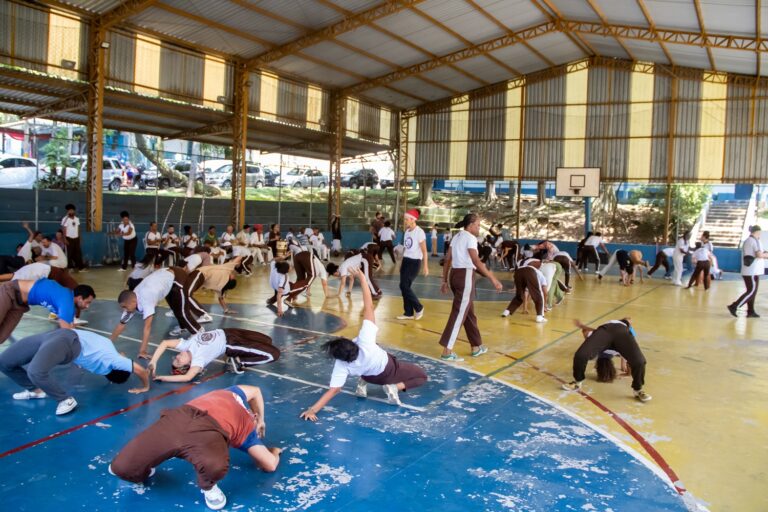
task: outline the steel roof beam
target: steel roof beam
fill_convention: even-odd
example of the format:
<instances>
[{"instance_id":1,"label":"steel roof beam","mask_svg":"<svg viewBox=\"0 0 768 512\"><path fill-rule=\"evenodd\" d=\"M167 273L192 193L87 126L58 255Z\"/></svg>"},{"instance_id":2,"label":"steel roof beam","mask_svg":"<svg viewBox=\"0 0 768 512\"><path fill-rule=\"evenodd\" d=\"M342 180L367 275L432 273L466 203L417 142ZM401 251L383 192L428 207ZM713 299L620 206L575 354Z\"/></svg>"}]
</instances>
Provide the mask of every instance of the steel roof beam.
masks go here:
<instances>
[{"instance_id":1,"label":"steel roof beam","mask_svg":"<svg viewBox=\"0 0 768 512\"><path fill-rule=\"evenodd\" d=\"M585 56L596 56L600 54L584 39L578 34L564 29L562 25L559 25L563 33L581 50L585 53ZM548 0L541 0L547 7L550 11L544 8L539 2L539 0L530 0L533 5L548 18L552 21L557 23L561 22L564 17L557 7Z\"/></svg>"},{"instance_id":2,"label":"steel roof beam","mask_svg":"<svg viewBox=\"0 0 768 512\"><path fill-rule=\"evenodd\" d=\"M58 99L31 112L21 116L22 119L27 119L39 117L47 117L57 113L73 111L85 107L87 100L87 90L66 98Z\"/></svg>"},{"instance_id":3,"label":"steel roof beam","mask_svg":"<svg viewBox=\"0 0 768 512\"><path fill-rule=\"evenodd\" d=\"M653 19L645 4L644 0L636 0L638 5L647 21L651 30L655 33L656 29L655 21ZM674 66L676 65L664 42L660 41L657 42L660 47L671 65Z\"/></svg>"},{"instance_id":4,"label":"steel roof beam","mask_svg":"<svg viewBox=\"0 0 768 512\"><path fill-rule=\"evenodd\" d=\"M585 0L593 11L595 12L605 26L609 26L610 25L606 17L600 8L595 4L594 0ZM619 36L612 34L612 35L626 53L633 61L637 60L632 53Z\"/></svg>"},{"instance_id":5,"label":"steel roof beam","mask_svg":"<svg viewBox=\"0 0 768 512\"><path fill-rule=\"evenodd\" d=\"M703 14L701 8L700 0L694 0L694 4L697 17L699 25L702 35L706 37L706 30L704 22ZM706 49L710 64L713 71L717 71L715 62L711 47L707 46Z\"/></svg>"},{"instance_id":6,"label":"steel roof beam","mask_svg":"<svg viewBox=\"0 0 768 512\"><path fill-rule=\"evenodd\" d=\"M126 0L123 3L101 15L97 19L100 28L106 30L129 17L138 13L156 4L158 0Z\"/></svg>"}]
</instances>

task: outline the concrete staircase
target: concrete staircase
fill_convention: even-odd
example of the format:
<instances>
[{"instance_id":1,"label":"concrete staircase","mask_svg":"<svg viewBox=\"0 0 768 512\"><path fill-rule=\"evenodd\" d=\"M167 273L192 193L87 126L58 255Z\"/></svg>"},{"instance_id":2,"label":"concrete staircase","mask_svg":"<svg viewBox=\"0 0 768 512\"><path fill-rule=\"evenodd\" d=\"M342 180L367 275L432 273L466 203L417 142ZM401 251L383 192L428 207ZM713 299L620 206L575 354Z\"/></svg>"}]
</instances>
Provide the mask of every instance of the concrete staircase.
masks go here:
<instances>
[{"instance_id":1,"label":"concrete staircase","mask_svg":"<svg viewBox=\"0 0 768 512\"><path fill-rule=\"evenodd\" d=\"M741 240L743 226L747 212L749 201L745 200L730 200L724 201L713 202L710 206L705 223L699 232L708 230L715 247L732 248L737 248Z\"/></svg>"}]
</instances>

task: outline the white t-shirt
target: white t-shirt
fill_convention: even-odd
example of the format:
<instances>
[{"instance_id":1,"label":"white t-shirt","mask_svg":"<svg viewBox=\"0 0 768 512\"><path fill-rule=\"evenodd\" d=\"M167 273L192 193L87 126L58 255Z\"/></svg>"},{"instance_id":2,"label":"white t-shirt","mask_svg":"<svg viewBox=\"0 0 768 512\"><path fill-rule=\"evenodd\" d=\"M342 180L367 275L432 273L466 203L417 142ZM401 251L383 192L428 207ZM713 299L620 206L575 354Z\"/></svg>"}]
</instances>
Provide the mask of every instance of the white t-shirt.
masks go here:
<instances>
[{"instance_id":1,"label":"white t-shirt","mask_svg":"<svg viewBox=\"0 0 768 512\"><path fill-rule=\"evenodd\" d=\"M450 242L452 238L452 234L450 231L446 231L443 236L444 243L445 242Z\"/></svg>"},{"instance_id":2,"label":"white t-shirt","mask_svg":"<svg viewBox=\"0 0 768 512\"><path fill-rule=\"evenodd\" d=\"M594 235L593 235L588 238L587 239L584 243L585 246L589 246L598 247L602 242L602 238L598 236Z\"/></svg>"},{"instance_id":3,"label":"white t-shirt","mask_svg":"<svg viewBox=\"0 0 768 512\"><path fill-rule=\"evenodd\" d=\"M555 256L553 257L564 256L562 257L566 257L570 260L568 261L573 261L570 255L567 251L559 251L553 255Z\"/></svg>"},{"instance_id":4,"label":"white t-shirt","mask_svg":"<svg viewBox=\"0 0 768 512\"><path fill-rule=\"evenodd\" d=\"M137 237L136 232L133 223L129 221L129 223L127 224L120 223L118 226L118 229L121 234L123 240L131 240ZM130 234L126 233L130 232Z\"/></svg>"},{"instance_id":5,"label":"white t-shirt","mask_svg":"<svg viewBox=\"0 0 768 512\"><path fill-rule=\"evenodd\" d=\"M12 280L26 280L37 281L41 279L47 279L50 273L51 266L47 264L38 262L39 263L32 263L24 266L17 270L13 275Z\"/></svg>"},{"instance_id":6,"label":"white t-shirt","mask_svg":"<svg viewBox=\"0 0 768 512\"><path fill-rule=\"evenodd\" d=\"M661 252L667 256L668 257L672 257L675 249L671 247L670 247L663 249Z\"/></svg>"},{"instance_id":7,"label":"white t-shirt","mask_svg":"<svg viewBox=\"0 0 768 512\"><path fill-rule=\"evenodd\" d=\"M174 284L174 274L166 269L161 269L156 272L153 272L145 278L134 290L137 298L137 308L142 314L144 319L154 315L157 304L169 294Z\"/></svg>"},{"instance_id":8,"label":"white t-shirt","mask_svg":"<svg viewBox=\"0 0 768 512\"><path fill-rule=\"evenodd\" d=\"M299 243L296 237L292 237L288 242L288 247L289 251L293 254L297 254L306 251L307 249Z\"/></svg>"},{"instance_id":9,"label":"white t-shirt","mask_svg":"<svg viewBox=\"0 0 768 512\"><path fill-rule=\"evenodd\" d=\"M469 255L469 250L472 249L477 252L478 248L478 239L466 230L460 230L453 239L450 246L452 260L451 261L451 267L458 269L476 269Z\"/></svg>"},{"instance_id":10,"label":"white t-shirt","mask_svg":"<svg viewBox=\"0 0 768 512\"><path fill-rule=\"evenodd\" d=\"M276 269L276 262L273 260L270 264L270 285L273 290L277 291L282 290L283 294L286 295L290 292L290 284L289 279L287 274L283 274L279 273Z\"/></svg>"},{"instance_id":11,"label":"white t-shirt","mask_svg":"<svg viewBox=\"0 0 768 512\"><path fill-rule=\"evenodd\" d=\"M46 263L53 267L63 268L67 268L68 264L67 256L58 244L51 242L48 248L42 248L41 255L46 256L51 256L57 259L47 260Z\"/></svg>"},{"instance_id":12,"label":"white t-shirt","mask_svg":"<svg viewBox=\"0 0 768 512\"><path fill-rule=\"evenodd\" d=\"M431 231L431 237L432 239L436 239L438 238L438 234L437 229L433 228Z\"/></svg>"},{"instance_id":13,"label":"white t-shirt","mask_svg":"<svg viewBox=\"0 0 768 512\"><path fill-rule=\"evenodd\" d=\"M548 282L547 278L544 273L540 270L534 267L528 267L526 268L531 268L536 272L536 276L539 284L541 286L547 286Z\"/></svg>"},{"instance_id":14,"label":"white t-shirt","mask_svg":"<svg viewBox=\"0 0 768 512\"><path fill-rule=\"evenodd\" d=\"M220 246L225 247L229 247L233 244L231 243L236 240L236 238L235 234L225 232L225 233L221 235L219 242L220 242Z\"/></svg>"},{"instance_id":15,"label":"white t-shirt","mask_svg":"<svg viewBox=\"0 0 768 512\"><path fill-rule=\"evenodd\" d=\"M309 237L313 235L313 229L309 227L306 227L304 231L304 235L307 237Z\"/></svg>"},{"instance_id":16,"label":"white t-shirt","mask_svg":"<svg viewBox=\"0 0 768 512\"><path fill-rule=\"evenodd\" d=\"M381 228L379 232L379 237L380 241L391 241L394 239L395 233L393 229L389 227L384 226L386 227Z\"/></svg>"},{"instance_id":17,"label":"white t-shirt","mask_svg":"<svg viewBox=\"0 0 768 512\"><path fill-rule=\"evenodd\" d=\"M677 240L674 255L680 258L684 256L683 252L689 252L689 243L682 237Z\"/></svg>"},{"instance_id":18,"label":"white t-shirt","mask_svg":"<svg viewBox=\"0 0 768 512\"><path fill-rule=\"evenodd\" d=\"M160 243L156 244L150 245L150 242L162 242L162 235L158 232L154 232L148 231L145 236L145 248L155 248L160 249Z\"/></svg>"},{"instance_id":19,"label":"white t-shirt","mask_svg":"<svg viewBox=\"0 0 768 512\"><path fill-rule=\"evenodd\" d=\"M169 249L177 247L179 243L179 239L178 235L166 233L162 237L162 242L165 248Z\"/></svg>"},{"instance_id":20,"label":"white t-shirt","mask_svg":"<svg viewBox=\"0 0 768 512\"><path fill-rule=\"evenodd\" d=\"M216 330L201 332L181 341L176 348L180 351L189 351L192 357L190 365L203 368L220 356L225 353L226 347L226 335L222 329L216 329Z\"/></svg>"},{"instance_id":21,"label":"white t-shirt","mask_svg":"<svg viewBox=\"0 0 768 512\"><path fill-rule=\"evenodd\" d=\"M75 216L71 218L67 215L68 216L63 217L61 222L61 226L64 227L65 236L68 238L79 238L79 228L80 222L79 217Z\"/></svg>"},{"instance_id":22,"label":"white t-shirt","mask_svg":"<svg viewBox=\"0 0 768 512\"><path fill-rule=\"evenodd\" d=\"M388 354L380 347L376 344L376 337L378 329L375 323L365 319L357 337L351 340L359 346L359 355L353 362L347 362L336 359L330 381L330 387L342 387L345 383L348 376L375 376L381 374L386 368L388 361Z\"/></svg>"},{"instance_id":23,"label":"white t-shirt","mask_svg":"<svg viewBox=\"0 0 768 512\"><path fill-rule=\"evenodd\" d=\"M236 238L237 242L241 245L245 246L249 245L250 241L250 233L249 233L244 230L242 230L237 233Z\"/></svg>"},{"instance_id":24,"label":"white t-shirt","mask_svg":"<svg viewBox=\"0 0 768 512\"><path fill-rule=\"evenodd\" d=\"M250 245L259 246L263 246L265 245L264 234L262 233L256 232L252 232L250 235Z\"/></svg>"},{"instance_id":25,"label":"white t-shirt","mask_svg":"<svg viewBox=\"0 0 768 512\"><path fill-rule=\"evenodd\" d=\"M750 235L744 242L742 248L742 260L741 275L746 276L756 276L763 275L765 271L765 260L761 258L756 257L750 266L744 265L743 258L745 256L756 256L756 253L763 250L761 241Z\"/></svg>"},{"instance_id":26,"label":"white t-shirt","mask_svg":"<svg viewBox=\"0 0 768 512\"><path fill-rule=\"evenodd\" d=\"M185 269L187 272L191 272L197 268L202 264L202 258L200 254L191 254L185 258L186 266L185 264Z\"/></svg>"},{"instance_id":27,"label":"white t-shirt","mask_svg":"<svg viewBox=\"0 0 768 512\"><path fill-rule=\"evenodd\" d=\"M318 257L313 254L312 257L312 263L315 276L322 280L327 281L328 277L328 273L324 266L322 261Z\"/></svg>"},{"instance_id":28,"label":"white t-shirt","mask_svg":"<svg viewBox=\"0 0 768 512\"><path fill-rule=\"evenodd\" d=\"M182 239L183 246L186 248L193 249L197 247L198 243L198 239L197 235L193 233L193 234L183 236Z\"/></svg>"},{"instance_id":29,"label":"white t-shirt","mask_svg":"<svg viewBox=\"0 0 768 512\"><path fill-rule=\"evenodd\" d=\"M340 277L348 276L350 269L355 268L360 268L362 264L363 258L362 254L358 254L351 257L343 261L339 267L338 271Z\"/></svg>"},{"instance_id":30,"label":"white t-shirt","mask_svg":"<svg viewBox=\"0 0 768 512\"><path fill-rule=\"evenodd\" d=\"M710 255L710 251L704 246L694 250L692 257L696 262L703 261L708 261Z\"/></svg>"},{"instance_id":31,"label":"white t-shirt","mask_svg":"<svg viewBox=\"0 0 768 512\"><path fill-rule=\"evenodd\" d=\"M404 235L403 244L405 247L404 257L406 258L422 260L423 258L423 254L419 243L427 241L424 231L420 227L416 226L413 230L405 230Z\"/></svg>"},{"instance_id":32,"label":"white t-shirt","mask_svg":"<svg viewBox=\"0 0 768 512\"><path fill-rule=\"evenodd\" d=\"M28 241L23 244L20 250L17 252L17 256L22 257L25 262L32 260L32 246L33 248L32 242Z\"/></svg>"}]
</instances>

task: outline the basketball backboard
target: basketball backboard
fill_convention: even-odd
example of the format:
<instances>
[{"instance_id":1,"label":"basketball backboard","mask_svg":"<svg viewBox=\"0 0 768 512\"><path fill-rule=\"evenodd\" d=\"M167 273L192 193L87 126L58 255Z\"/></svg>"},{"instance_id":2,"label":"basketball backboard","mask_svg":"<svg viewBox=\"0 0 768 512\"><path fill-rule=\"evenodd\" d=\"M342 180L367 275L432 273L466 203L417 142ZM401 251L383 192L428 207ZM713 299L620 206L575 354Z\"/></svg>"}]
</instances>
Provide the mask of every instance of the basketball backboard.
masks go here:
<instances>
[{"instance_id":1,"label":"basketball backboard","mask_svg":"<svg viewBox=\"0 0 768 512\"><path fill-rule=\"evenodd\" d=\"M590 168L562 167L556 169L556 196L561 197L597 197L599 194L600 176L600 168Z\"/></svg>"}]
</instances>

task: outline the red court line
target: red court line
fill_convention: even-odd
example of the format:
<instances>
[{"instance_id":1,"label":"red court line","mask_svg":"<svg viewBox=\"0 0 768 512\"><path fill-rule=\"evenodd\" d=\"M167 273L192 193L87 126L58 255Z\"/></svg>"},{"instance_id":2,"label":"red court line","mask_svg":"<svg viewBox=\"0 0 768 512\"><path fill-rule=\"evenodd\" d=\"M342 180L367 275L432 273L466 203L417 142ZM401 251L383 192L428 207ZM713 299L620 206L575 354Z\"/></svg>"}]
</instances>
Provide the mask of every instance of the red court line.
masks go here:
<instances>
[{"instance_id":1,"label":"red court line","mask_svg":"<svg viewBox=\"0 0 768 512\"><path fill-rule=\"evenodd\" d=\"M596 399L581 390L577 392L601 410L606 413L635 439L671 481L676 491L681 495L687 493L687 491L680 481L678 476L659 452L636 430L622 418ZM525 361L529 366L535 370L553 378L562 384L566 383L566 381L555 375L534 365L527 361ZM502 354L507 357L516 360L514 356Z\"/></svg>"},{"instance_id":2,"label":"red court line","mask_svg":"<svg viewBox=\"0 0 768 512\"><path fill-rule=\"evenodd\" d=\"M194 384L191 383L176 389L172 390L151 398L146 399L141 402L132 405L112 412L94 419L30 442L7 451L0 454L0 459L39 445L54 439L64 436L77 431L106 419L116 416L172 395L177 394L182 394L192 389L199 384L206 382L221 376L225 373L224 370L205 378Z\"/></svg>"}]
</instances>

